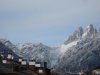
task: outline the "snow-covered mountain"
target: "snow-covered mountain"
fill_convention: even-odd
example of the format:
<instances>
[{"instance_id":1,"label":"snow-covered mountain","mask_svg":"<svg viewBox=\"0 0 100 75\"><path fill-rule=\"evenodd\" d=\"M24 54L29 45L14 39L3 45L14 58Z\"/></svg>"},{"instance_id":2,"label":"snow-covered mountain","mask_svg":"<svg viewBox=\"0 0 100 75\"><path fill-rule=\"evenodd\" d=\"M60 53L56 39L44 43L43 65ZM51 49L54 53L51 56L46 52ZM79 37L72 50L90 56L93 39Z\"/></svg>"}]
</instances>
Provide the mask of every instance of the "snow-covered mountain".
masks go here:
<instances>
[{"instance_id":1,"label":"snow-covered mountain","mask_svg":"<svg viewBox=\"0 0 100 75\"><path fill-rule=\"evenodd\" d=\"M77 29L80 30L76 32L68 38L67 42L66 40L65 43L64 42L63 46L61 46L61 51L63 48L64 52L63 55L59 58L58 62L55 67L57 71L66 72L64 71L69 71L69 70L74 72L78 72L82 69L86 72L91 70L97 66L100 66L100 32L99 32L93 27L94 26L90 24L90 25L87 26L85 30L84 31L81 27L81 30ZM82 32L80 33L82 34L78 35L80 31ZM70 39L72 39L72 40L68 40Z\"/></svg>"},{"instance_id":2,"label":"snow-covered mountain","mask_svg":"<svg viewBox=\"0 0 100 75\"><path fill-rule=\"evenodd\" d=\"M72 35L70 36L69 37L64 43L65 45L77 40L81 39L83 34L83 28L82 27L78 27Z\"/></svg>"},{"instance_id":3,"label":"snow-covered mountain","mask_svg":"<svg viewBox=\"0 0 100 75\"><path fill-rule=\"evenodd\" d=\"M91 24L87 26L85 30L81 27L78 27L72 35L70 36L69 37L64 43L65 44L61 45L61 50L60 48L61 52L61 53L65 53L68 49L76 45L77 45L77 43L83 40L89 40L93 38L94 38L97 33L97 31L93 26L92 24Z\"/></svg>"},{"instance_id":4,"label":"snow-covered mountain","mask_svg":"<svg viewBox=\"0 0 100 75\"><path fill-rule=\"evenodd\" d=\"M56 48L52 48L45 45L41 43L36 44L30 43L26 43L24 44L17 44L16 46L19 50L19 51L23 57L24 58L28 60L31 59L36 59L34 60L42 62L46 61L48 64L49 69L50 68L54 65L55 65L58 57L59 56L55 53L60 52L56 50L59 50Z\"/></svg>"},{"instance_id":5,"label":"snow-covered mountain","mask_svg":"<svg viewBox=\"0 0 100 75\"><path fill-rule=\"evenodd\" d=\"M17 47L8 40L6 39L0 39L0 42L10 49L13 50L14 54L15 52L19 57L20 55L20 53Z\"/></svg>"},{"instance_id":6,"label":"snow-covered mountain","mask_svg":"<svg viewBox=\"0 0 100 75\"><path fill-rule=\"evenodd\" d=\"M12 51L18 55L18 56L23 57L23 58L28 60L33 59L37 61L38 62L39 61L40 62L44 62L44 61L48 63L48 67L50 68L54 66L56 63L59 56L59 51L57 50L60 50L56 47L54 47L52 48L47 46L41 43L25 43L23 44L19 43L16 45L12 44L9 40L5 39L0 39L0 42L2 42L2 44L6 46L8 48L12 50L14 50Z\"/></svg>"},{"instance_id":7,"label":"snow-covered mountain","mask_svg":"<svg viewBox=\"0 0 100 75\"><path fill-rule=\"evenodd\" d=\"M81 39L83 34L83 28L82 27L78 27L73 34L69 36L69 38L65 41L63 45L62 44L60 49L61 53L64 53L70 48L77 44L77 41L78 43Z\"/></svg>"},{"instance_id":8,"label":"snow-covered mountain","mask_svg":"<svg viewBox=\"0 0 100 75\"><path fill-rule=\"evenodd\" d=\"M17 61L18 61L19 56L6 46L1 42L0 43L0 54L4 54L5 56L9 55L7 54L10 53L14 56L14 60Z\"/></svg>"},{"instance_id":9,"label":"snow-covered mountain","mask_svg":"<svg viewBox=\"0 0 100 75\"><path fill-rule=\"evenodd\" d=\"M17 55L21 56L25 59L29 60L31 59L35 59L37 61L44 62L45 60L48 64L49 69L50 68L54 68L56 72L57 71L61 72L70 71L68 70L72 71L77 72L81 69L85 70L83 71L88 71L92 69L97 66L100 66L100 33L96 28L95 29L91 23L90 25L88 25L84 30L82 27L78 27L72 35L70 36L69 37L60 47L50 47L45 45L41 43L28 43L13 45L9 40L1 39L0 40L2 43L10 49L14 51Z\"/></svg>"}]
</instances>

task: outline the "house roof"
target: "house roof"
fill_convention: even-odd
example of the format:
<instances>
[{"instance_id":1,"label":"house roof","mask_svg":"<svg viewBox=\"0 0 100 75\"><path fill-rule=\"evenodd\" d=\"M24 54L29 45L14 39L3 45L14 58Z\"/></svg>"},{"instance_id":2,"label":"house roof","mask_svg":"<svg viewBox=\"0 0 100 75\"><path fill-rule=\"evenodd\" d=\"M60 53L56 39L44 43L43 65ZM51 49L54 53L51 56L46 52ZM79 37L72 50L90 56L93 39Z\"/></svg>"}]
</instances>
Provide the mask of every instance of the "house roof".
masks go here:
<instances>
[{"instance_id":1,"label":"house roof","mask_svg":"<svg viewBox=\"0 0 100 75\"><path fill-rule=\"evenodd\" d=\"M100 66L98 66L93 69L100 69Z\"/></svg>"}]
</instances>

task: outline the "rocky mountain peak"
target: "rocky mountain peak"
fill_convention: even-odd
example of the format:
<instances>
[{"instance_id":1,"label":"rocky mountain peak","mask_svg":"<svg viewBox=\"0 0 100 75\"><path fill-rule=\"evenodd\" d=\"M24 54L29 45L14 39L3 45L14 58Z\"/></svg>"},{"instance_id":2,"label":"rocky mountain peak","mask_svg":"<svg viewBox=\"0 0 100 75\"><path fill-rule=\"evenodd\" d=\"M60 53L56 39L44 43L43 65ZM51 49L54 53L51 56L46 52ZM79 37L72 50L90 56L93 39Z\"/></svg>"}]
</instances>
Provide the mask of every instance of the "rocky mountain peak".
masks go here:
<instances>
[{"instance_id":1,"label":"rocky mountain peak","mask_svg":"<svg viewBox=\"0 0 100 75\"><path fill-rule=\"evenodd\" d=\"M95 37L98 32L96 28L93 28L95 27L91 24L89 24L84 30L82 27L78 27L70 37L69 35L69 37L64 43L65 45L74 41L76 41L82 39L92 38Z\"/></svg>"},{"instance_id":2,"label":"rocky mountain peak","mask_svg":"<svg viewBox=\"0 0 100 75\"><path fill-rule=\"evenodd\" d=\"M78 27L74 34L77 38L81 37L83 33L83 28L82 27Z\"/></svg>"},{"instance_id":3,"label":"rocky mountain peak","mask_svg":"<svg viewBox=\"0 0 100 75\"><path fill-rule=\"evenodd\" d=\"M37 47L47 47L47 46L41 43L19 43L15 45L17 46L15 47L22 48L29 48L32 47L30 48Z\"/></svg>"},{"instance_id":4,"label":"rocky mountain peak","mask_svg":"<svg viewBox=\"0 0 100 75\"><path fill-rule=\"evenodd\" d=\"M83 33L83 28L81 26L77 28L74 33L70 36L69 36L68 40L63 43L66 44L67 44L76 40L81 38Z\"/></svg>"},{"instance_id":5,"label":"rocky mountain peak","mask_svg":"<svg viewBox=\"0 0 100 75\"><path fill-rule=\"evenodd\" d=\"M85 30L85 32L90 32L90 33L94 32L95 29L94 28L92 24L91 24L87 26Z\"/></svg>"},{"instance_id":6,"label":"rocky mountain peak","mask_svg":"<svg viewBox=\"0 0 100 75\"><path fill-rule=\"evenodd\" d=\"M90 25L88 25L84 31L84 33L82 37L85 38L92 38L96 35L97 31L93 26L91 23Z\"/></svg>"},{"instance_id":7,"label":"rocky mountain peak","mask_svg":"<svg viewBox=\"0 0 100 75\"><path fill-rule=\"evenodd\" d=\"M8 40L6 39L0 39L0 43L1 42L8 47L12 47L12 43Z\"/></svg>"}]
</instances>

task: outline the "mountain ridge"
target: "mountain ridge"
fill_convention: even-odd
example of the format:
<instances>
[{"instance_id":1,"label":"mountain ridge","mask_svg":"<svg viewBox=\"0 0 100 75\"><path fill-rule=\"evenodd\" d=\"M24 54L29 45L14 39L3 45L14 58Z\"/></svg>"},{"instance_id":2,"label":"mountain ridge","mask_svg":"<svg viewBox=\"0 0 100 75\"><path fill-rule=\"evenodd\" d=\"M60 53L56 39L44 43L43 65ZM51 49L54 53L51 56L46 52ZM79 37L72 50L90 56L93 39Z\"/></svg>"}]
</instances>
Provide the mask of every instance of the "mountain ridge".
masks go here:
<instances>
[{"instance_id":1,"label":"mountain ridge","mask_svg":"<svg viewBox=\"0 0 100 75\"><path fill-rule=\"evenodd\" d=\"M61 71L59 72L69 71L69 67L72 72L74 68L77 71L79 71L82 67L85 72L88 71L89 71L95 67L99 65L100 65L99 63L95 62L95 60L95 58L98 62L99 62L98 58L99 60L100 58L98 53L100 53L100 48L99 50L100 42L99 44L100 38L100 32L95 28L94 28L92 24L89 24L85 29L82 27L78 27L72 35L70 35L68 39L59 47L50 47L45 45L41 43L36 44L32 43L27 43L14 45L8 40L0 40L3 44L13 50L14 52L20 56L21 56L25 59L29 60L32 59L36 59L34 60L44 62L45 60L48 64L49 69L50 68L54 68L55 71ZM92 67L88 69L90 70L85 70L84 65L87 69L86 65L90 66L88 65L92 64ZM82 64L83 62L83 66L81 65L82 66L78 65L81 63ZM92 62L94 62L96 63L94 65L94 67ZM89 64L86 64L86 63L88 60ZM97 56L95 55L98 54ZM93 57L94 59L92 59ZM73 65L74 64L76 65Z\"/></svg>"}]
</instances>

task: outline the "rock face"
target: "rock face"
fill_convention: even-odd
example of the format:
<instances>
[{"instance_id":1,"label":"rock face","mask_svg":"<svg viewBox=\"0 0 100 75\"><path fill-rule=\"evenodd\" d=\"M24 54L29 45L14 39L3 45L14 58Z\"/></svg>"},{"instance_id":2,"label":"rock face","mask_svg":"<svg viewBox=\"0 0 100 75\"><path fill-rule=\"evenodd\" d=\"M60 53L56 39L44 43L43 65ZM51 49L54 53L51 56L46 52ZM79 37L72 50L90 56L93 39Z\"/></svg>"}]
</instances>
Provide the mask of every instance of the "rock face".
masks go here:
<instances>
[{"instance_id":1,"label":"rock face","mask_svg":"<svg viewBox=\"0 0 100 75\"><path fill-rule=\"evenodd\" d=\"M83 34L83 29L84 28L80 27L70 36L69 37L64 43L65 45L70 43L71 42L72 42L81 38Z\"/></svg>"},{"instance_id":2,"label":"rock face","mask_svg":"<svg viewBox=\"0 0 100 75\"><path fill-rule=\"evenodd\" d=\"M65 44L61 45L60 51L62 52L60 53L64 53L70 48L77 44L77 42L81 40L83 33L83 28L82 27L78 27L76 31L75 29L75 32L70 36L69 37L64 43Z\"/></svg>"},{"instance_id":3,"label":"rock face","mask_svg":"<svg viewBox=\"0 0 100 75\"><path fill-rule=\"evenodd\" d=\"M87 26L85 30L83 35L81 36L84 38L91 38L95 37L96 33L97 35L97 30L94 28L92 24L91 24Z\"/></svg>"},{"instance_id":4,"label":"rock face","mask_svg":"<svg viewBox=\"0 0 100 75\"><path fill-rule=\"evenodd\" d=\"M35 59L37 61L44 62L45 60L48 64L49 69L50 68L54 68L55 71L64 72L68 71L75 72L79 72L81 69L86 72L91 70L97 66L100 66L100 32L95 29L91 23L90 25L89 25L84 29L81 27L80 27L77 29L75 31L60 47L50 47L45 45L41 43L36 44L32 43L28 43L22 44L13 45L10 41L4 39L0 39L0 40L2 43L4 45L15 52L17 55L21 56L25 59L29 60L30 59Z\"/></svg>"}]
</instances>

